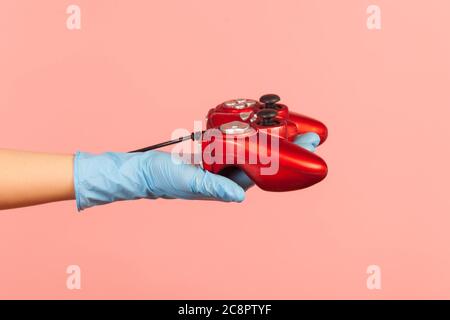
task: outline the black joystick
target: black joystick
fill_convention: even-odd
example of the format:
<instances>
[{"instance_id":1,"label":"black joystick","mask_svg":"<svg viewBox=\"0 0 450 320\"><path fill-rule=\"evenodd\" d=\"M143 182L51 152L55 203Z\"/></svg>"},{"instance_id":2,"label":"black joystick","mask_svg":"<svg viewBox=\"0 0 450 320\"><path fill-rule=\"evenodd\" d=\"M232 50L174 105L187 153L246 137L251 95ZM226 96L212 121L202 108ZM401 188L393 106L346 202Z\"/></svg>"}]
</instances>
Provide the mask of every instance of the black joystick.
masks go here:
<instances>
[{"instance_id":1,"label":"black joystick","mask_svg":"<svg viewBox=\"0 0 450 320\"><path fill-rule=\"evenodd\" d=\"M273 125L278 124L278 121L275 119L277 115L277 111L273 109L262 109L256 113L259 120L259 124L263 126L269 126Z\"/></svg>"},{"instance_id":2,"label":"black joystick","mask_svg":"<svg viewBox=\"0 0 450 320\"><path fill-rule=\"evenodd\" d=\"M259 101L265 105L264 107L267 108L272 108L272 109L276 108L276 102L277 104L280 100L280 98L278 95L274 94L267 94L260 97Z\"/></svg>"}]
</instances>

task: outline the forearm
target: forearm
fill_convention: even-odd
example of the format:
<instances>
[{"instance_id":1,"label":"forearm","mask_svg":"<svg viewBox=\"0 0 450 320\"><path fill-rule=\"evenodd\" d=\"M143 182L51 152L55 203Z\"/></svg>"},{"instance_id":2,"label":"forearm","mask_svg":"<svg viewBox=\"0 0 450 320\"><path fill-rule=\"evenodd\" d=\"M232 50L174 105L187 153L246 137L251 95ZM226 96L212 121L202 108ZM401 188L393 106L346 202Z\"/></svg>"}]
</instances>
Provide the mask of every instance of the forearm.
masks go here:
<instances>
[{"instance_id":1,"label":"forearm","mask_svg":"<svg viewBox=\"0 0 450 320\"><path fill-rule=\"evenodd\" d=\"M73 172L73 155L52 154L4 150L0 149L0 209L6 209L33 205L56 201L67 200L74 199Z\"/></svg>"}]
</instances>

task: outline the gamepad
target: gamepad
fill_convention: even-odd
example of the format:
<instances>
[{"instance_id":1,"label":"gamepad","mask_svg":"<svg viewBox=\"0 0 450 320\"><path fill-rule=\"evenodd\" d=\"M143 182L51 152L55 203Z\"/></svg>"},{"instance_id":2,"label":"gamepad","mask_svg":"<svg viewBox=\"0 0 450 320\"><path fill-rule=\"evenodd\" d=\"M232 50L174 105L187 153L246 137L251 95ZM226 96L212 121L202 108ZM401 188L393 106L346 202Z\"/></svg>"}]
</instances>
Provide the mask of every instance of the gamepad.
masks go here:
<instances>
[{"instance_id":1,"label":"gamepad","mask_svg":"<svg viewBox=\"0 0 450 320\"><path fill-rule=\"evenodd\" d=\"M214 173L226 175L230 169L238 168L244 171L261 189L269 191L290 191L308 187L323 180L327 174L327 164L320 157L293 143L294 138L302 133L313 132L319 134L321 144L326 140L328 132L326 126L321 122L303 115L289 111L287 106L279 103L280 99L277 95L268 94L261 97L258 101L250 99L237 99L227 101L210 110L207 115L207 129L202 139L202 162L205 169ZM278 161L274 168L267 162L268 158Z\"/></svg>"},{"instance_id":2,"label":"gamepad","mask_svg":"<svg viewBox=\"0 0 450 320\"><path fill-rule=\"evenodd\" d=\"M276 115L272 118L273 113L262 113L261 116L266 118L270 121L274 120L280 122L279 127L283 129L283 137L291 141L298 135L307 132L316 132L320 137L320 145L327 139L328 131L326 126L321 122L307 116L290 111L286 105L279 103L280 97L274 94L265 94L258 101L251 99L236 99L227 101L209 110L207 117L207 128L215 128L225 123L233 121L240 121L250 123L256 122L258 116L258 112L264 109L276 111Z\"/></svg>"},{"instance_id":3,"label":"gamepad","mask_svg":"<svg viewBox=\"0 0 450 320\"><path fill-rule=\"evenodd\" d=\"M207 117L207 130L200 132L195 132L190 135L130 152L144 152L184 141L189 139L201 141L201 156L203 168L213 173L220 174L231 178L239 169L244 171L261 189L269 191L290 191L305 188L317 183L325 178L328 170L325 161L315 154L295 144L294 140L300 134L313 131L319 135L321 144L326 140L328 132L326 126L319 121L303 115L289 111L286 105L279 103L280 97L274 94L265 94L258 101L250 99L236 99L227 101L209 110Z\"/></svg>"}]
</instances>

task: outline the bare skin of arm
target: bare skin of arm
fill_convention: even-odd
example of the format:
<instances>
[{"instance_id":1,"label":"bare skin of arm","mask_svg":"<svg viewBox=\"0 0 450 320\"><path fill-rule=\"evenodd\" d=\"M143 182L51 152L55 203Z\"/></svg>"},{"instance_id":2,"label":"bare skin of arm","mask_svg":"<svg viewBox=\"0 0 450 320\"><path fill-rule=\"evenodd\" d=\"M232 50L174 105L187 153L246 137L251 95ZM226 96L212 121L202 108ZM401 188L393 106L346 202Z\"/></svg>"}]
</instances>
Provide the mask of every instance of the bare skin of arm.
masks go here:
<instances>
[{"instance_id":1,"label":"bare skin of arm","mask_svg":"<svg viewBox=\"0 0 450 320\"><path fill-rule=\"evenodd\" d=\"M50 202L74 199L73 166L73 155L55 154L28 152L8 150L0 149L0 210L35 205Z\"/></svg>"}]
</instances>

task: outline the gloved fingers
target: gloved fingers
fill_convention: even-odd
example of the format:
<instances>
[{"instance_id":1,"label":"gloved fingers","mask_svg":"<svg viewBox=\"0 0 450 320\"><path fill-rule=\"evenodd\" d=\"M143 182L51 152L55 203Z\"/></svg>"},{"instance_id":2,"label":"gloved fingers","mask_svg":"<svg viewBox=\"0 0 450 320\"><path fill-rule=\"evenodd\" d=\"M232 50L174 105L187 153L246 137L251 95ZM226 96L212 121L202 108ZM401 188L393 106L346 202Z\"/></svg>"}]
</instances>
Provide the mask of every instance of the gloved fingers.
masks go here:
<instances>
[{"instance_id":1,"label":"gloved fingers","mask_svg":"<svg viewBox=\"0 0 450 320\"><path fill-rule=\"evenodd\" d=\"M246 191L250 188L255 185L255 184L252 179L248 177L248 176L242 169L235 167L234 168L230 168L225 172L223 174L224 176L238 184L242 189Z\"/></svg>"},{"instance_id":2,"label":"gloved fingers","mask_svg":"<svg viewBox=\"0 0 450 320\"><path fill-rule=\"evenodd\" d=\"M228 202L242 202L245 198L245 192L241 186L229 179L225 177L211 173L200 168L197 168L197 172L193 177L191 183L192 192L201 198L213 199Z\"/></svg>"},{"instance_id":3,"label":"gloved fingers","mask_svg":"<svg viewBox=\"0 0 450 320\"><path fill-rule=\"evenodd\" d=\"M320 143L320 139L319 135L313 132L307 132L307 133L299 135L295 138L294 143L306 149L311 152L314 152L316 148L319 144Z\"/></svg>"}]
</instances>

